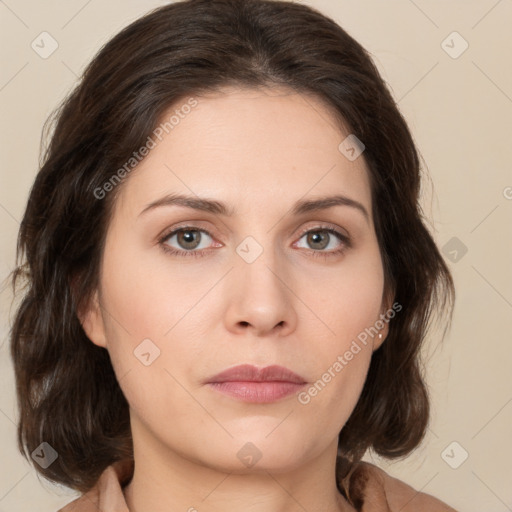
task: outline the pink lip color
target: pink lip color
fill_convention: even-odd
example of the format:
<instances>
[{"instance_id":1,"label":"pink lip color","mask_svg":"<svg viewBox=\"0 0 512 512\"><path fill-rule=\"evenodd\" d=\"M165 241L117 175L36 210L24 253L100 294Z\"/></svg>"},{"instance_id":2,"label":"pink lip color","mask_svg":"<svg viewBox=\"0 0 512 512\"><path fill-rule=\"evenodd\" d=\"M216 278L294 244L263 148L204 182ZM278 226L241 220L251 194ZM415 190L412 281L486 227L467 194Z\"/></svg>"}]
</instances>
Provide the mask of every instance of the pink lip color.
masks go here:
<instances>
[{"instance_id":1,"label":"pink lip color","mask_svg":"<svg viewBox=\"0 0 512 512\"><path fill-rule=\"evenodd\" d=\"M212 389L229 396L245 402L258 403L267 403L274 402L292 394L303 388L306 383L305 379L290 370L281 366L274 365L259 369L254 366L245 364L233 367L205 381Z\"/></svg>"},{"instance_id":2,"label":"pink lip color","mask_svg":"<svg viewBox=\"0 0 512 512\"><path fill-rule=\"evenodd\" d=\"M299 384L287 382L257 382L231 381L230 382L212 383L207 384L217 391L245 402L258 403L267 403L274 402L291 394L303 388L304 384Z\"/></svg>"}]
</instances>

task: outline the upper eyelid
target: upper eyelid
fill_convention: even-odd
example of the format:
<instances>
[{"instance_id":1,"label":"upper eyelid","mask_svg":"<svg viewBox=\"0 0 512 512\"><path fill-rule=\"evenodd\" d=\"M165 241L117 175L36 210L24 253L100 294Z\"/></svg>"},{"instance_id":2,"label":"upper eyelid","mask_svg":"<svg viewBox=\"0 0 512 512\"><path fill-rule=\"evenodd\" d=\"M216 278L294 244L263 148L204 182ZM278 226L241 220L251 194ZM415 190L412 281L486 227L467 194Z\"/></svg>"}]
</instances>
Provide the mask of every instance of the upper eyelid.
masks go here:
<instances>
[{"instance_id":1,"label":"upper eyelid","mask_svg":"<svg viewBox=\"0 0 512 512\"><path fill-rule=\"evenodd\" d=\"M164 241L178 232L182 230L195 230L205 232L209 237L216 238L215 234L210 229L202 227L194 222L189 223L180 224L162 232L164 233L157 238L161 241ZM332 229L338 232L343 237L350 239L351 235L344 229L332 223L317 221L316 225L305 227L299 231L299 238L310 231L326 229Z\"/></svg>"}]
</instances>

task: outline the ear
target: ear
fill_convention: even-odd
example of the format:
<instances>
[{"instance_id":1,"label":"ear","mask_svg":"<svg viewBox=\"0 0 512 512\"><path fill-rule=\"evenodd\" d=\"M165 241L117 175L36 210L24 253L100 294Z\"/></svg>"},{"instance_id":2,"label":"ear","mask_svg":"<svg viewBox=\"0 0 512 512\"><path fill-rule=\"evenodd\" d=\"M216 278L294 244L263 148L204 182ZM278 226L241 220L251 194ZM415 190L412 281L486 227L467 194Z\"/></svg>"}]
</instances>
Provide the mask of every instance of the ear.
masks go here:
<instances>
[{"instance_id":1,"label":"ear","mask_svg":"<svg viewBox=\"0 0 512 512\"><path fill-rule=\"evenodd\" d=\"M78 313L79 320L88 338L95 344L101 347L107 348L104 322L102 314L98 291L96 289L95 291L87 303L82 307Z\"/></svg>"},{"instance_id":2,"label":"ear","mask_svg":"<svg viewBox=\"0 0 512 512\"><path fill-rule=\"evenodd\" d=\"M385 326L381 329L380 329L378 334L374 336L373 341L373 347L372 352L374 352L380 348L380 347L384 342L388 334L388 330L389 328L387 323L385 323Z\"/></svg>"},{"instance_id":3,"label":"ear","mask_svg":"<svg viewBox=\"0 0 512 512\"><path fill-rule=\"evenodd\" d=\"M384 294L382 302L381 312L380 310L381 315L377 321L381 321L384 325L380 330L379 328L379 332L373 339L373 352L379 349L384 342L387 337L389 333L389 323L391 319L396 313L392 307L394 299L394 292L390 293ZM390 309L393 313L392 317L390 314Z\"/></svg>"}]
</instances>

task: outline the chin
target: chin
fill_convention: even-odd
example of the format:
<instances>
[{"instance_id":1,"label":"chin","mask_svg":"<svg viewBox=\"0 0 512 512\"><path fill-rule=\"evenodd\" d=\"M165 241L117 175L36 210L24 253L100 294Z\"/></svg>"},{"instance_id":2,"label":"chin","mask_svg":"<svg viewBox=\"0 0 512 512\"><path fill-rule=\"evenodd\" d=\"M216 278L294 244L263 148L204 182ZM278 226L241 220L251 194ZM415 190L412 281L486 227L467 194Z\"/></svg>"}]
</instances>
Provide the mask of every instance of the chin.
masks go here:
<instances>
[{"instance_id":1,"label":"chin","mask_svg":"<svg viewBox=\"0 0 512 512\"><path fill-rule=\"evenodd\" d=\"M235 437L224 442L217 442L212 439L207 453L201 452L202 463L221 471L238 474L246 474L267 471L271 473L282 473L295 470L303 464L307 458L304 447L304 436L298 436L296 440L288 436L286 441L283 436L276 435L274 439L270 439L275 433L266 438L266 434L256 433L252 436Z\"/></svg>"}]
</instances>

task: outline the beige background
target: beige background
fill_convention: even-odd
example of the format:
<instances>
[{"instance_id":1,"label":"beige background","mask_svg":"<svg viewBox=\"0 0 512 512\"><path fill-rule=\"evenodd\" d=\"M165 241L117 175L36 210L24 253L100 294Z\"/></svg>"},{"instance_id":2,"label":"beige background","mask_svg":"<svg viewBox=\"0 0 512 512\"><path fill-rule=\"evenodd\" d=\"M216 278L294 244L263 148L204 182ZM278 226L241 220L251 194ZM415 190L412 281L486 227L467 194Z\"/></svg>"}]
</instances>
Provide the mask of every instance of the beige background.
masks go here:
<instances>
[{"instance_id":1,"label":"beige background","mask_svg":"<svg viewBox=\"0 0 512 512\"><path fill-rule=\"evenodd\" d=\"M512 386L511 382L512 254L511 230L512 210L512 144L512 73L511 0L302 0L334 18L372 53L408 121L433 181L424 181L423 205L435 228L434 235L454 275L458 293L453 325L442 346L433 335L425 349L434 413L427 440L412 456L394 463L374 459L382 468L418 489L439 497L461 511L480 512L512 511ZM134 19L163 2L136 0L78 0L58 1L0 0L1 38L0 105L2 113L0 195L0 280L13 268L16 235L27 196L37 170L40 136L44 120L77 80L86 63L111 36ZM74 498L75 494L39 479L15 448L15 422L14 383L8 348L10 292L4 290L1 297L0 340L0 512L53 511ZM30 46L43 30L51 34L60 46L51 56L44 60ZM449 243L467 246L467 253L453 252ZM466 451L469 457L456 469L449 467L461 462ZM463 47L465 40L469 46L463 54L453 58Z\"/></svg>"}]
</instances>

